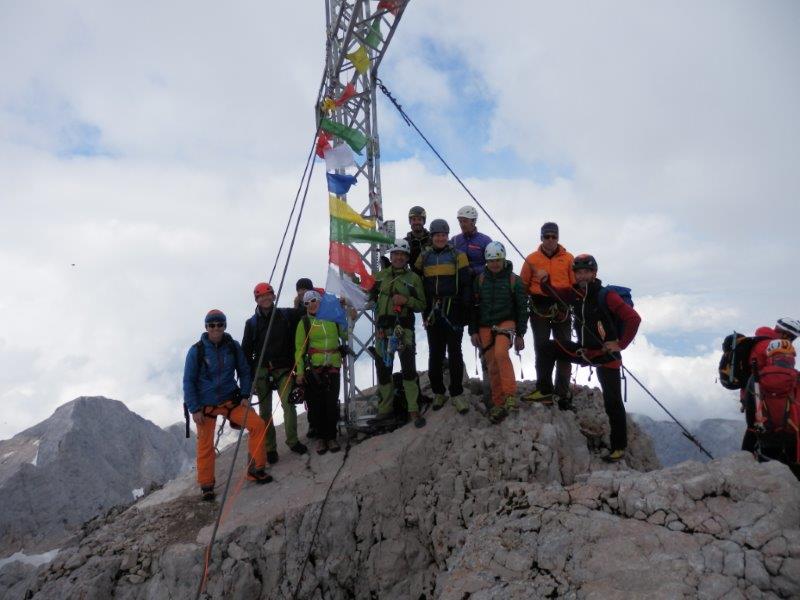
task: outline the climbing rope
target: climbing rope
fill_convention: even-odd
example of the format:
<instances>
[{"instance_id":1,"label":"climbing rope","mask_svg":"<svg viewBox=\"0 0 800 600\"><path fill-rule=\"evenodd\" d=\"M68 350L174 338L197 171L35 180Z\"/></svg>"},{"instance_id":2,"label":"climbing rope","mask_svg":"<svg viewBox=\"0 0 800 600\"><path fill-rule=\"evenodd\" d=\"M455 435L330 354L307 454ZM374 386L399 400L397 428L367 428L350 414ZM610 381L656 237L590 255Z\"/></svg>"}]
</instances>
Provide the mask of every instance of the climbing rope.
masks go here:
<instances>
[{"instance_id":1,"label":"climbing rope","mask_svg":"<svg viewBox=\"0 0 800 600\"><path fill-rule=\"evenodd\" d=\"M382 92L393 105L407 124L412 127L469 196L477 205L510 245L525 262L526 258L520 250L495 220L485 207L475 196L440 153L423 133L380 79L376 79L376 83ZM655 396L628 368L622 365L621 370L630 376L682 430L683 435L699 448L705 454L713 460L713 457L702 445ZM552 295L569 310L569 304L562 299L548 283ZM609 355L613 358L621 361L621 354L610 352ZM591 331L587 329L585 330L598 342L602 344L601 340ZM583 323L579 316L575 314L575 319L582 325Z\"/></svg>"},{"instance_id":2,"label":"climbing rope","mask_svg":"<svg viewBox=\"0 0 800 600\"><path fill-rule=\"evenodd\" d=\"M302 189L302 199L287 253L278 289L262 346L260 350L256 365L261 364L277 311L277 305L280 297L302 217L314 168L314 154L319 127L314 135L301 182L298 188L295 200L296 205ZM205 554L205 568L195 598L199 599L204 589L207 578L211 552L223 515L238 454L246 425L249 409L245 414L237 440L214 527ZM250 391L250 398L255 392L256 378L254 376ZM287 234L289 228L288 223L284 235L284 239ZM254 459L252 457L248 463L248 468ZM276 257L276 266L278 261Z\"/></svg>"}]
</instances>

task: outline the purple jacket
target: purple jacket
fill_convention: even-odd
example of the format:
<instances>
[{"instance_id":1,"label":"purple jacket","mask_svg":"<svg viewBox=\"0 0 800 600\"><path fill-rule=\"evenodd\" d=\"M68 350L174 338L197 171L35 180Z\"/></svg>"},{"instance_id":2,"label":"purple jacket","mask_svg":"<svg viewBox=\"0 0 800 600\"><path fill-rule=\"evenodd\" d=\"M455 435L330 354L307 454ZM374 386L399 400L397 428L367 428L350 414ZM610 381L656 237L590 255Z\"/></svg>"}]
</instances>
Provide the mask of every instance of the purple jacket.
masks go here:
<instances>
[{"instance_id":1,"label":"purple jacket","mask_svg":"<svg viewBox=\"0 0 800 600\"><path fill-rule=\"evenodd\" d=\"M469 262L470 267L474 275L480 275L484 270L486 261L484 253L486 247L492 240L486 235L477 231L469 236L462 233L457 235L452 238L451 242L456 249L466 254Z\"/></svg>"}]
</instances>

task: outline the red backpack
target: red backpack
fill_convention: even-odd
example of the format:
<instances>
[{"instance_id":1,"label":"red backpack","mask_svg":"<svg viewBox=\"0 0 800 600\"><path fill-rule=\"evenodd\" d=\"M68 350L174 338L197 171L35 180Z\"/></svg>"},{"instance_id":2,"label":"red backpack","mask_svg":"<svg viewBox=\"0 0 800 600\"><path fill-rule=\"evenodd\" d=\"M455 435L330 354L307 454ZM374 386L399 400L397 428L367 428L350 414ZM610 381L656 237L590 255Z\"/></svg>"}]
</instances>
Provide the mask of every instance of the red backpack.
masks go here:
<instances>
[{"instance_id":1,"label":"red backpack","mask_svg":"<svg viewBox=\"0 0 800 600\"><path fill-rule=\"evenodd\" d=\"M800 463L800 388L797 381L800 374L796 369L782 366L769 365L760 370L757 376L759 392L756 398L756 406L755 421L756 427L766 434L789 434L795 438L795 462Z\"/></svg>"}]
</instances>

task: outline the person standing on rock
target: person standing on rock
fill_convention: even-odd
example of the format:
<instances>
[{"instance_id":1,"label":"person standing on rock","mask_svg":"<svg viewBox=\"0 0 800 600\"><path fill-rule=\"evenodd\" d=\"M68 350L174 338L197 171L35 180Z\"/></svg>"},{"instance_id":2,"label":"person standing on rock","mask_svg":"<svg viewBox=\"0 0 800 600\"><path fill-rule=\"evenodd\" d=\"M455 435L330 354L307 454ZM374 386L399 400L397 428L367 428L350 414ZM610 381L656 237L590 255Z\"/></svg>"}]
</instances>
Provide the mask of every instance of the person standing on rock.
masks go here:
<instances>
[{"instance_id":1,"label":"person standing on rock","mask_svg":"<svg viewBox=\"0 0 800 600\"><path fill-rule=\"evenodd\" d=\"M337 452L341 449L337 441L337 429L340 413L339 402L342 356L346 351L347 331L340 325L332 321L316 318L322 296L314 289L305 292L303 300L307 315L302 318L296 328L295 339L296 384L304 387L306 400L309 411L309 421L313 420L317 429L317 453L321 455L328 451Z\"/></svg>"},{"instance_id":2,"label":"person standing on rock","mask_svg":"<svg viewBox=\"0 0 800 600\"><path fill-rule=\"evenodd\" d=\"M424 208L420 206L414 206L409 211L408 218L411 229L404 239L408 243L410 251L409 266L419 275L422 273L415 268L417 259L422 252L431 246L431 237L429 231L424 227L426 222L426 212Z\"/></svg>"},{"instance_id":3,"label":"person standing on rock","mask_svg":"<svg viewBox=\"0 0 800 600\"><path fill-rule=\"evenodd\" d=\"M206 332L202 334L201 339L189 349L186 359L183 380L184 400L197 429L197 480L200 486L203 500L212 501L215 497L215 459L214 436L217 416L222 415L234 425L247 427L248 435L249 462L247 478L258 483L268 483L273 478L265 472L266 458L263 440L265 436L266 426L263 420L248 406L252 381L250 368L239 343L226 333L226 317L222 311L214 309L208 312L205 318ZM238 374L239 385L235 382Z\"/></svg>"},{"instance_id":4,"label":"person standing on rock","mask_svg":"<svg viewBox=\"0 0 800 600\"><path fill-rule=\"evenodd\" d=\"M607 458L612 461L622 460L627 443L627 424L621 389L621 352L633 341L642 318L616 291L603 287L601 280L597 278L598 264L592 255L582 254L574 258L572 268L575 274L576 284L569 288L553 287L549 282L549 273L543 269L537 270L535 274L541 285L542 290L562 302L570 303L576 316L574 325L578 342L562 342L558 340L548 340L541 348L542 359L537 361L537 388L546 396L553 394L552 372L557 360L567 360L583 366L596 366L604 400L604 407L609 419L611 452ZM568 407L560 403L561 408Z\"/></svg>"},{"instance_id":5,"label":"person standing on rock","mask_svg":"<svg viewBox=\"0 0 800 600\"><path fill-rule=\"evenodd\" d=\"M469 407L463 396L464 363L462 352L462 344L464 325L469 322L469 314L472 304L472 274L466 254L455 249L449 242L449 225L444 219L434 219L430 229L432 245L417 258L416 269L421 272L427 303L423 316L429 344L429 378L434 395L433 410L440 410L446 401L443 373L443 362L447 353L450 385L449 390L453 404L460 414L467 414Z\"/></svg>"},{"instance_id":6,"label":"person standing on rock","mask_svg":"<svg viewBox=\"0 0 800 600\"><path fill-rule=\"evenodd\" d=\"M524 348L524 335L527 329L528 309L528 299L520 278L513 273L513 264L506 259L506 251L502 243L494 241L488 244L485 250L486 270L478 276L474 283L475 303L469 328L472 344L479 348L487 364L491 384L492 406L489 412L489 418L494 423L499 423L509 412L518 410L516 395L516 379L508 350L513 346L518 353Z\"/></svg>"},{"instance_id":7,"label":"person standing on rock","mask_svg":"<svg viewBox=\"0 0 800 600\"><path fill-rule=\"evenodd\" d=\"M257 307L253 316L246 321L242 345L248 364L255 373L256 381L255 391L259 398L259 414L268 425L265 443L269 463L274 464L279 460L276 435L272 414L272 391L277 390L283 411L286 442L291 451L301 455L307 453L307 447L298 440L296 406L289 401L289 395L292 390L292 372L294 364L293 346L294 334L298 322L305 312L304 308L278 308L274 306L275 298L274 290L269 283L261 282L256 285L253 292ZM272 319L272 323L267 344L263 344ZM255 365L263 348L264 352L259 365Z\"/></svg>"},{"instance_id":8,"label":"person standing on rock","mask_svg":"<svg viewBox=\"0 0 800 600\"><path fill-rule=\"evenodd\" d=\"M540 235L541 243L538 249L526 257L521 270L520 276L530 296L530 320L533 337L536 364L538 364L542 355L541 349L551 336L563 344L571 340L571 326L568 308L543 291L538 280L535 276L536 271L546 271L550 285L559 288L567 288L575 284L576 280L572 268L573 256L559 242L559 226L553 222L547 222L542 225ZM571 363L567 360L559 360L557 364L556 379L556 393L563 398L568 398L571 373ZM547 401L548 397L540 389L536 389L522 399L532 401Z\"/></svg>"},{"instance_id":9,"label":"person standing on rock","mask_svg":"<svg viewBox=\"0 0 800 600\"><path fill-rule=\"evenodd\" d=\"M394 353L398 354L401 366L403 386L411 420L418 429L427 423L419 412L419 400L420 392L417 379L415 335L414 331L415 319L414 313L421 312L425 307L425 294L420 277L409 268L408 262L411 251L407 240L397 240L389 252L391 265L375 275L376 281L370 292L370 300L375 303L376 333L376 367L380 400L378 410L378 419L387 419L393 416L394 387L392 378Z\"/></svg>"},{"instance_id":10,"label":"person standing on rock","mask_svg":"<svg viewBox=\"0 0 800 600\"><path fill-rule=\"evenodd\" d=\"M478 232L476 224L478 216L477 210L472 206L465 206L458 210L457 217L461 231L461 233L453 237L452 243L456 249L466 254L473 276L473 280L483 273L486 265L485 252L486 248L492 241L490 237L482 233ZM485 355L481 353L480 358L482 374L482 391L484 403L489 410L492 405L492 397L490 379Z\"/></svg>"}]
</instances>

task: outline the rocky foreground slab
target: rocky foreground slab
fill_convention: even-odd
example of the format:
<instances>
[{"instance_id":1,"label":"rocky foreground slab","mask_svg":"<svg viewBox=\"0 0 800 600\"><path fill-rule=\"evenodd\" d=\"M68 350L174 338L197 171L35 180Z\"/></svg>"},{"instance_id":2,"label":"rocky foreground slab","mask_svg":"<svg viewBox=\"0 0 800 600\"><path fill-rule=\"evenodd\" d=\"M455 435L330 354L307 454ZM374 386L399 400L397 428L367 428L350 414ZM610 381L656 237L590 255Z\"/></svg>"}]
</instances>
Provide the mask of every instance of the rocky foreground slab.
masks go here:
<instances>
[{"instance_id":1,"label":"rocky foreground slab","mask_svg":"<svg viewBox=\"0 0 800 600\"><path fill-rule=\"evenodd\" d=\"M469 395L473 410L463 418L448 405L440 412L427 412L428 425L419 431L409 426L353 446L319 517L326 492L345 454L297 457L284 452L273 472L277 482L261 487L245 484L236 494L211 553L205 598L453 598L787 598L800 596L800 486L782 464L757 464L745 453L703 464L691 462L659 470L649 439L632 426L629 458L612 466L599 458L608 437L599 391L584 389L576 397L577 412L563 412L554 407L526 406L496 427L481 415L478 397ZM204 569L203 553L215 514L214 506L200 503L190 475L174 481L126 511L90 522L75 547L62 551L50 566L0 572L0 595L39 598L194 598ZM219 461L218 474L230 458L230 451Z\"/></svg>"}]
</instances>

